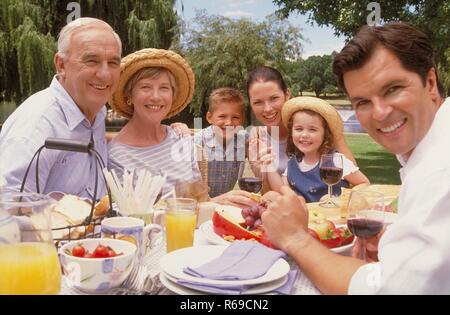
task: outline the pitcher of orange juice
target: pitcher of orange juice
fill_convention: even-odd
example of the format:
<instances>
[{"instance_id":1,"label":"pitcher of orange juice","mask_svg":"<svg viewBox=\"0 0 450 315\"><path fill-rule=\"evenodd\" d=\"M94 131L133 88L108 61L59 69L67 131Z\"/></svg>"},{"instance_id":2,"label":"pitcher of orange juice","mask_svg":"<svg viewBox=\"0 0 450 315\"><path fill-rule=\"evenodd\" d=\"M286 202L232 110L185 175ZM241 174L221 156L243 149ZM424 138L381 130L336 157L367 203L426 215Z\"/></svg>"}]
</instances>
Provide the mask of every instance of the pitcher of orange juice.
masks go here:
<instances>
[{"instance_id":1,"label":"pitcher of orange juice","mask_svg":"<svg viewBox=\"0 0 450 315\"><path fill-rule=\"evenodd\" d=\"M61 278L61 271L57 252L52 239L50 216L52 209L56 203L53 199L44 195L31 193L22 193L11 191L0 191L0 294L59 294Z\"/></svg>"},{"instance_id":2,"label":"pitcher of orange juice","mask_svg":"<svg viewBox=\"0 0 450 315\"><path fill-rule=\"evenodd\" d=\"M166 241L167 247L167 253L181 248L193 246L194 233L197 219L197 204L196 200L188 198L173 198L171 199L166 199L167 208L165 214Z\"/></svg>"}]
</instances>

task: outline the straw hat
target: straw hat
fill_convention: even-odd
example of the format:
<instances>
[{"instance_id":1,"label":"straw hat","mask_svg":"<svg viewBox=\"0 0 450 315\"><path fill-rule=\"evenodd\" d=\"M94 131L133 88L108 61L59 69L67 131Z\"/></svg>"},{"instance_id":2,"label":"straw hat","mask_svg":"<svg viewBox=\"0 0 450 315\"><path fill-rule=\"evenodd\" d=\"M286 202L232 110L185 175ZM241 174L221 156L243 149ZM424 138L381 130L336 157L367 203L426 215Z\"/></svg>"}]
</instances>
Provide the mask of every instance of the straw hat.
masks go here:
<instances>
[{"instance_id":1,"label":"straw hat","mask_svg":"<svg viewBox=\"0 0 450 315\"><path fill-rule=\"evenodd\" d=\"M110 104L115 111L127 118L131 118L134 111L133 105L128 105L124 94L126 84L135 73L143 68L152 67L159 67L168 69L173 75L175 79L176 88L171 109L165 118L170 118L182 111L192 99L195 86L195 79L193 71L186 61L178 54L170 50L147 48L130 54L122 59L121 64L121 71L120 78L116 92L113 95Z\"/></svg>"},{"instance_id":2,"label":"straw hat","mask_svg":"<svg viewBox=\"0 0 450 315\"><path fill-rule=\"evenodd\" d=\"M341 117L335 108L325 101L319 98L313 97L296 97L289 100L283 105L282 112L282 120L287 129L288 122L294 113L300 110L310 110L319 114L325 119L335 139L335 141L339 141L343 136L343 122Z\"/></svg>"}]
</instances>

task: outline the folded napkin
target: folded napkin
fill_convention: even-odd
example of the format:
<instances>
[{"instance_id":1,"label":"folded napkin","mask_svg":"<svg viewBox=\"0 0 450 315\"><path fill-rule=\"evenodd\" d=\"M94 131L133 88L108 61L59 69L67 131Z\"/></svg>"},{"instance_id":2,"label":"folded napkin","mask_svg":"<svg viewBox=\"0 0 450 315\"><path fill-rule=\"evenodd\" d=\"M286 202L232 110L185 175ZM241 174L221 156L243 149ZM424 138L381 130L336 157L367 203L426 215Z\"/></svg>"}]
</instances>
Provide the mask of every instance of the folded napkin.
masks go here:
<instances>
[{"instance_id":1,"label":"folded napkin","mask_svg":"<svg viewBox=\"0 0 450 315\"><path fill-rule=\"evenodd\" d=\"M255 287L248 285L231 285L209 284L201 283L194 281L190 281L178 279L176 282L180 285L185 287L204 292L218 294L231 295L235 295L246 294L246 292ZM291 270L288 274L288 279L285 284L271 291L273 293L275 293L287 295L291 294L298 274L298 270Z\"/></svg>"},{"instance_id":2,"label":"folded napkin","mask_svg":"<svg viewBox=\"0 0 450 315\"><path fill-rule=\"evenodd\" d=\"M279 250L272 249L254 241L235 241L225 249L222 255L203 265L195 268L187 267L183 269L184 272L195 277L219 280L241 280L254 279L264 275L279 258L285 257L285 253Z\"/></svg>"}]
</instances>

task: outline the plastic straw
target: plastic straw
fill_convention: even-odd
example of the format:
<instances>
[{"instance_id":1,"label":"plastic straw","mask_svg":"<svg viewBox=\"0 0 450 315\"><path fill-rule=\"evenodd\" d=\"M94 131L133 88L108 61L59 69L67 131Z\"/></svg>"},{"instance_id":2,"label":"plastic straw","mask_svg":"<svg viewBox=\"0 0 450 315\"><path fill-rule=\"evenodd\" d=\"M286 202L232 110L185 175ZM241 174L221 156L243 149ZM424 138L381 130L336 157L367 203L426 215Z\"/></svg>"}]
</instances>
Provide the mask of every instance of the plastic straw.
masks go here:
<instances>
[{"instance_id":1,"label":"plastic straw","mask_svg":"<svg viewBox=\"0 0 450 315\"><path fill-rule=\"evenodd\" d=\"M105 176L107 183L110 187L115 200L117 203L121 212L128 214L138 211L140 213L148 212L152 210L154 203L166 181L166 176L157 175L153 177L150 172L144 169L137 171L135 170L131 172L126 169L124 169L121 183L114 169L110 172L104 168L103 172ZM133 180L133 179L137 177L135 186ZM175 196L174 188L171 193Z\"/></svg>"}]
</instances>

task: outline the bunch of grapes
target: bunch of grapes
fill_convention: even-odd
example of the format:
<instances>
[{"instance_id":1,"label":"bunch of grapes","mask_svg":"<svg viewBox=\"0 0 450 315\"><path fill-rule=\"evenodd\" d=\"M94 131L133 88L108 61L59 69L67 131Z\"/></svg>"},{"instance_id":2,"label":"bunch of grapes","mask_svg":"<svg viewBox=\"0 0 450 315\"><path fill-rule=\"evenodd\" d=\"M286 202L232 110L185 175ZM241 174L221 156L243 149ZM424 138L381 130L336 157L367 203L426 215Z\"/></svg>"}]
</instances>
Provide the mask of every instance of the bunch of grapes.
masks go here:
<instances>
[{"instance_id":1,"label":"bunch of grapes","mask_svg":"<svg viewBox=\"0 0 450 315\"><path fill-rule=\"evenodd\" d=\"M248 228L248 229L252 230L256 229L262 225L261 216L264 211L266 211L267 207L266 202L262 202L253 206L249 208L244 208L241 213L243 218L245 219L245 224Z\"/></svg>"}]
</instances>

